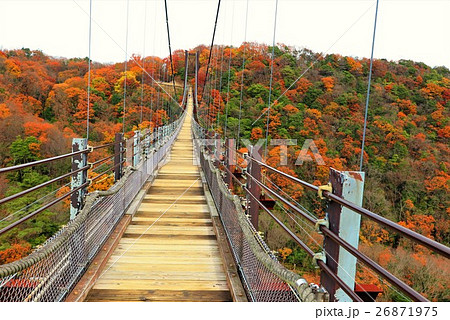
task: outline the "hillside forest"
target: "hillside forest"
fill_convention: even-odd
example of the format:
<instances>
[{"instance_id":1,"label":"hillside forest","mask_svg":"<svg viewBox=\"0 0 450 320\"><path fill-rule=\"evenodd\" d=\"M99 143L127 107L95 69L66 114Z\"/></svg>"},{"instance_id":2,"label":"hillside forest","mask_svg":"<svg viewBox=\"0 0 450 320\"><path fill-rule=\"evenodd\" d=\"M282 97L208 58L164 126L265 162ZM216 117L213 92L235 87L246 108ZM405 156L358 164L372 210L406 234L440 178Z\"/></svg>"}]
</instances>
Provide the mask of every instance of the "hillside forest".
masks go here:
<instances>
[{"instance_id":1,"label":"hillside forest","mask_svg":"<svg viewBox=\"0 0 450 320\"><path fill-rule=\"evenodd\" d=\"M328 182L329 168L358 171L369 70L369 60L332 54L325 55L280 44L274 48L262 44L245 43L238 47L214 47L206 87L200 86L201 105L198 111L202 125L212 124L218 132L254 142L265 138L268 113L268 139L295 139L298 144L288 147L287 165L280 165L281 150L280 146L269 146L266 162L282 171L319 186ZM373 67L364 162L366 177L363 204L365 208L446 245L450 243L450 206L448 197L450 172L449 144L450 70L445 67L430 67L423 63L408 60L392 61L375 59ZM72 137L86 137L88 60L55 58L34 49L0 50L0 168L70 152ZM128 63L128 70L125 78L124 63L108 64L92 63L89 143L93 146L113 142L115 133L124 131L131 137L133 130L160 126L177 116L177 107L169 96L151 80L150 76L162 82L170 80L168 58L133 56ZM449 264L447 260L363 218L359 249L433 301L446 301L450 300ZM20 258L42 243L68 221L67 203L62 203L49 209L0 238L0 265ZM278 251L280 261L309 280L318 283L320 276L308 257L268 218L261 214L260 227L270 247ZM0 199L54 178L70 170L70 161L39 167L0 176ZM41 198L50 193L57 194L67 189L67 185L46 188L0 206L0 228L39 205ZM266 182L279 188L317 217L323 217L326 204L300 187L270 172L264 172ZM404 296L363 266L358 264L357 283L375 284L384 290L379 300L404 301ZM318 249L323 239L301 221L293 222L284 207L277 205L274 210L312 248ZM294 163L306 138L313 140L326 164L321 166L311 161L299 166ZM184 52L180 50L173 53L174 75L177 84L184 81L185 67ZM191 50L200 54L199 83L204 84L210 49L202 45ZM194 61L190 58L188 80L194 87ZM267 112L271 80L272 48L274 52L270 113ZM111 180L105 179L96 189L107 189ZM94 156L100 159L106 155L100 152ZM126 114L123 108L124 98L127 102ZM181 102L181 89L176 97Z\"/></svg>"}]
</instances>

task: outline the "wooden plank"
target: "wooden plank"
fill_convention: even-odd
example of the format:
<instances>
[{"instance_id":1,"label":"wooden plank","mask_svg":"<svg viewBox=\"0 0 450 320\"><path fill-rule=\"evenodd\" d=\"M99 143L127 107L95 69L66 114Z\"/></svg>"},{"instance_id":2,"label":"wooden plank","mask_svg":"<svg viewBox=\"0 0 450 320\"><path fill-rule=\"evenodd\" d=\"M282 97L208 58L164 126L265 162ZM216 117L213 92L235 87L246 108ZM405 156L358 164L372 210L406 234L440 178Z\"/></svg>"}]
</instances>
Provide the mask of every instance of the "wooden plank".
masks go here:
<instances>
[{"instance_id":1,"label":"wooden plank","mask_svg":"<svg viewBox=\"0 0 450 320\"><path fill-rule=\"evenodd\" d=\"M153 302L162 301L168 302L181 301L193 301L197 302L202 301L220 302L225 301L231 301L231 297L228 290L218 290L214 291L204 290L132 290L101 290L93 289L88 297L88 301L155 301Z\"/></svg>"},{"instance_id":2,"label":"wooden plank","mask_svg":"<svg viewBox=\"0 0 450 320\"><path fill-rule=\"evenodd\" d=\"M158 220L157 222L159 226L174 226L172 227L181 226L190 226L194 227L201 226L212 226L212 222L211 221L207 222L199 222L194 220L207 220L205 219L189 219L195 221L190 222L186 220L182 222L174 222L162 221ZM144 221L140 221L136 220L132 222L132 225L138 225L147 226L152 223L157 221L153 218L148 218L150 220ZM146 219L147 218L142 218L142 219Z\"/></svg>"},{"instance_id":3,"label":"wooden plank","mask_svg":"<svg viewBox=\"0 0 450 320\"><path fill-rule=\"evenodd\" d=\"M154 239L158 241L166 241L175 239L176 240L187 240L193 242L191 241L204 240L211 240L215 241L216 237L215 235L183 235L169 234L165 235L155 234L145 234L141 235L141 234L130 233L126 232L125 234L124 232L123 238L127 238L134 239L138 238L141 239Z\"/></svg>"},{"instance_id":4,"label":"wooden plank","mask_svg":"<svg viewBox=\"0 0 450 320\"><path fill-rule=\"evenodd\" d=\"M203 183L199 180L177 180L179 181L173 180L168 180L156 179L152 186L153 187L168 187L172 188L176 187L183 188L185 189L189 187L191 188L196 187L201 187Z\"/></svg>"},{"instance_id":5,"label":"wooden plank","mask_svg":"<svg viewBox=\"0 0 450 320\"><path fill-rule=\"evenodd\" d=\"M179 271L167 272L162 272L146 271L144 272L135 270L131 273L126 273L119 271L109 271L102 276L102 279L115 279L120 278L126 280L159 280L157 279L179 281L189 279L194 279L198 281L226 280L225 274L221 274L216 272Z\"/></svg>"},{"instance_id":6,"label":"wooden plank","mask_svg":"<svg viewBox=\"0 0 450 320\"><path fill-rule=\"evenodd\" d=\"M149 226L135 225L129 225L126 232L137 232L141 233L145 232L149 233L150 232L155 232L155 234L160 234L158 233L165 234L190 234L190 232L196 232L193 234L206 234L204 235L214 234L212 227L202 227L198 226L194 227L190 226L185 226L182 224L178 226L171 226L155 225L148 230Z\"/></svg>"},{"instance_id":7,"label":"wooden plank","mask_svg":"<svg viewBox=\"0 0 450 320\"><path fill-rule=\"evenodd\" d=\"M205 252L218 252L217 244L211 245L200 245L194 244L182 245L162 244L160 243L156 244L140 243L136 243L132 245L127 243L119 243L116 250L132 250L136 247L136 250L143 250L147 249L149 253L161 252L169 254L173 252L180 252L183 256L187 250L198 253Z\"/></svg>"},{"instance_id":8,"label":"wooden plank","mask_svg":"<svg viewBox=\"0 0 450 320\"><path fill-rule=\"evenodd\" d=\"M144 211L139 211L136 213L136 217L145 218L170 218L193 219L206 219L210 217L209 213L204 211L191 212L176 210L178 209L168 210L152 210L148 209Z\"/></svg>"},{"instance_id":9,"label":"wooden plank","mask_svg":"<svg viewBox=\"0 0 450 320\"><path fill-rule=\"evenodd\" d=\"M147 203L143 203L137 212L138 213L158 213L162 214L169 213L184 213L188 215L191 213L196 214L209 213L207 206L199 204L195 205L182 204L177 206L175 205L171 206L169 205L153 204Z\"/></svg>"},{"instance_id":10,"label":"wooden plank","mask_svg":"<svg viewBox=\"0 0 450 320\"><path fill-rule=\"evenodd\" d=\"M206 272L223 273L223 268L221 264L184 264L186 265L178 264L166 264L168 265L160 264L154 264L150 266L145 266L145 270L148 270L152 272L161 272L159 273L174 271L190 271L194 270L197 272ZM111 267L110 263L104 270L108 270L105 274L110 271L120 271L124 273L129 273L137 271L142 270L143 264L124 263L122 264L115 264Z\"/></svg>"},{"instance_id":11,"label":"wooden plank","mask_svg":"<svg viewBox=\"0 0 450 320\"><path fill-rule=\"evenodd\" d=\"M190 218L188 214L186 214L187 216L183 218L175 217L171 217L164 215L160 218L156 217L156 218L140 216L135 216L132 221L131 224L135 224L138 222L143 222L148 224L149 225L156 221L160 224L163 225L166 223L178 223L181 225L185 225L187 226L191 224L200 223L212 223L211 217L210 219L206 214L204 218L197 218L191 217Z\"/></svg>"},{"instance_id":12,"label":"wooden plank","mask_svg":"<svg viewBox=\"0 0 450 320\"><path fill-rule=\"evenodd\" d=\"M209 246L217 246L217 242L216 239L197 239L194 243L192 240L180 239L176 238L170 239L165 239L162 242L161 239L153 238L142 238L138 239L128 238L123 238L120 240L120 244L153 244L160 245L161 243L168 244L173 246L186 245L190 245L194 244L198 246L200 245Z\"/></svg>"},{"instance_id":13,"label":"wooden plank","mask_svg":"<svg viewBox=\"0 0 450 320\"><path fill-rule=\"evenodd\" d=\"M200 230L196 230L199 228L209 228L207 227L191 227L191 229L181 229L185 227L174 229L177 227L172 227L171 226L172 230L168 230L160 229L164 226L159 226L156 228L152 228L148 229L148 227L144 225L145 226L139 225L133 225L132 228L127 229L126 234L135 234L152 235L164 237L171 236L177 236L175 237L184 236L193 236L193 239L197 238L197 236L212 236L211 238L215 238L215 234L213 230L208 231ZM140 226L140 229L135 228Z\"/></svg>"},{"instance_id":14,"label":"wooden plank","mask_svg":"<svg viewBox=\"0 0 450 320\"><path fill-rule=\"evenodd\" d=\"M198 281L194 280L188 281L172 280L135 280L131 279L123 280L116 280L100 278L96 283L95 288L98 289L108 289L131 290L147 290L148 288L152 288L152 290L191 290L195 288L195 290L228 290L228 286L226 280L208 281Z\"/></svg>"},{"instance_id":15,"label":"wooden plank","mask_svg":"<svg viewBox=\"0 0 450 320\"><path fill-rule=\"evenodd\" d=\"M137 248L133 247L130 249L125 248L123 249L116 248L114 254L119 256L122 254L127 253L127 256L142 256L150 258L157 258L166 257L171 258L175 257L179 259L181 257L186 258L186 254L188 253L190 258L202 258L219 257L220 255L219 250L215 249L206 251L206 250L201 251L193 250L189 248L189 251L150 251L143 247Z\"/></svg>"},{"instance_id":16,"label":"wooden plank","mask_svg":"<svg viewBox=\"0 0 450 320\"><path fill-rule=\"evenodd\" d=\"M185 257L175 256L152 256L152 257L136 255L127 254L122 256L117 253L111 256L112 261L116 261L117 260L116 264L121 263L146 264L150 265L153 264L179 264L183 265L188 264L218 264L222 263L220 255L213 255L205 257L200 257L190 256L187 251Z\"/></svg>"},{"instance_id":17,"label":"wooden plank","mask_svg":"<svg viewBox=\"0 0 450 320\"><path fill-rule=\"evenodd\" d=\"M202 195L203 193L203 189L199 187L193 187L186 191L186 188L166 187L165 188L159 187L152 187L150 189L152 193L157 194L163 195L174 196L173 200L174 200L183 193L185 194L183 195Z\"/></svg>"},{"instance_id":18,"label":"wooden plank","mask_svg":"<svg viewBox=\"0 0 450 320\"><path fill-rule=\"evenodd\" d=\"M177 201L178 202L182 200L183 201L189 200L194 201L201 201L205 202L205 197L202 195L187 195L185 194L181 196ZM168 201L168 200L166 195L156 194L147 194L144 198L145 201L150 201L161 200Z\"/></svg>"}]
</instances>

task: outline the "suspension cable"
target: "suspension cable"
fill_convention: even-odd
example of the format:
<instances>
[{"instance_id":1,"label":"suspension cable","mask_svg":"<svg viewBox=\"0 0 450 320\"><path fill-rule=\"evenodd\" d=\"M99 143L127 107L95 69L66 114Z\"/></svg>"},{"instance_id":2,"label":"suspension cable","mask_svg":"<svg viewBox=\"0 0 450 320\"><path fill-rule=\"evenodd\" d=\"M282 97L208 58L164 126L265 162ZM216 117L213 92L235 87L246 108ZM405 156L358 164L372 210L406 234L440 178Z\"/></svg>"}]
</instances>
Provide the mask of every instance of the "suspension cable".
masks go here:
<instances>
[{"instance_id":1,"label":"suspension cable","mask_svg":"<svg viewBox=\"0 0 450 320\"><path fill-rule=\"evenodd\" d=\"M219 51L219 47L218 49L216 45L216 52L214 62L214 71L215 69L214 76L214 92L218 93L217 92L218 72L218 63ZM216 118L217 118L220 106L221 105L217 106L216 114L215 113ZM213 95L213 107L215 107L216 105L216 99ZM214 122L211 116L211 128L213 128L213 124ZM218 100L218 101L220 105L220 97Z\"/></svg>"},{"instance_id":2,"label":"suspension cable","mask_svg":"<svg viewBox=\"0 0 450 320\"><path fill-rule=\"evenodd\" d=\"M225 47L223 44L221 47L221 55L220 70L219 89L220 96L222 99L222 87L223 67L225 54L224 53ZM222 34L222 42L225 43L226 27L226 23L228 15L228 10L226 5L224 8L224 26ZM216 128L219 128L220 123L219 118L220 117L217 117L216 126Z\"/></svg>"},{"instance_id":3,"label":"suspension cable","mask_svg":"<svg viewBox=\"0 0 450 320\"><path fill-rule=\"evenodd\" d=\"M274 101L277 101L285 95L307 72L326 54L349 32L369 11L375 4L375 3L369 6L358 18L343 32L325 52L318 54L315 60L311 63L309 65L302 74L289 85L289 87L284 90ZM269 110L267 109L261 113L258 117L252 124L253 125Z\"/></svg>"},{"instance_id":4,"label":"suspension cable","mask_svg":"<svg viewBox=\"0 0 450 320\"><path fill-rule=\"evenodd\" d=\"M171 46L170 35L169 26L168 13L167 0L164 0L165 7L166 23L167 27L168 43L170 59L171 69L172 75L172 79L174 91L174 95L176 100L177 100L177 96L175 82L175 77L173 63Z\"/></svg>"},{"instance_id":5,"label":"suspension cable","mask_svg":"<svg viewBox=\"0 0 450 320\"><path fill-rule=\"evenodd\" d=\"M244 41L244 45L242 62L241 81L240 100L239 107L238 128L237 139L236 148L240 149L239 148L240 136L241 128L242 108L243 98L244 76L245 65L246 61L246 46L247 36L248 20L248 16L249 0L247 0L246 3L246 16L245 20ZM236 154L236 161L237 159L237 152Z\"/></svg>"},{"instance_id":6,"label":"suspension cable","mask_svg":"<svg viewBox=\"0 0 450 320\"><path fill-rule=\"evenodd\" d=\"M155 100L155 110L157 107L157 102L154 98L154 95L152 95L152 97L150 100L150 108L149 121L151 122L153 119L153 113L154 115L153 107L154 103L153 103ZM153 50L154 50L156 42L156 25L157 9L156 11L157 6L157 2L155 1L154 19L153 19L155 26L155 31L153 34ZM153 79L155 76L155 68L153 67L151 71ZM157 89L155 85L155 81L153 81L152 84L155 89L156 92L157 90ZM156 62L153 58L154 63L156 63ZM156 125L152 126L155 127L155 126Z\"/></svg>"},{"instance_id":7,"label":"suspension cable","mask_svg":"<svg viewBox=\"0 0 450 320\"><path fill-rule=\"evenodd\" d=\"M232 15L231 31L230 44L229 50L230 50L229 56L228 67L228 73L227 94L227 100L225 108L225 112L226 112L225 116L224 137L225 138L227 138L228 115L229 107L230 93L230 89L231 69L232 51L233 45L232 47L233 38L234 18L235 1L233 0Z\"/></svg>"},{"instance_id":8,"label":"suspension cable","mask_svg":"<svg viewBox=\"0 0 450 320\"><path fill-rule=\"evenodd\" d=\"M89 19L89 37L88 35L89 41L89 47L88 52L89 50L88 61L88 74L87 95L87 111L86 130L86 138L88 142L89 140L89 133L90 113L90 109L91 79L91 58L92 36L92 0L90 0Z\"/></svg>"},{"instance_id":9,"label":"suspension cable","mask_svg":"<svg viewBox=\"0 0 450 320\"><path fill-rule=\"evenodd\" d=\"M203 99L203 95L204 93L203 91L205 87L208 76L211 59L211 53L214 45L214 41L216 32L217 24L220 8L221 0L218 0L217 12L216 13L215 21L212 39L210 49L209 56L208 60L206 73L204 81L202 88L202 94L200 100L200 104Z\"/></svg>"},{"instance_id":10,"label":"suspension cable","mask_svg":"<svg viewBox=\"0 0 450 320\"><path fill-rule=\"evenodd\" d=\"M364 155L364 151L367 125L368 109L370 97L371 85L372 74L373 62L373 58L375 42L376 32L377 20L378 14L379 0L377 0L376 3L375 15L373 33L371 53L369 75L367 92L365 108L364 124L362 141L361 150L360 161L360 165L359 170L362 171L363 165Z\"/></svg>"},{"instance_id":11,"label":"suspension cable","mask_svg":"<svg viewBox=\"0 0 450 320\"><path fill-rule=\"evenodd\" d=\"M213 112L213 111L215 100L213 93L213 90L217 88L216 87L217 81L216 83L217 75L217 67L215 67L214 70L214 74L211 78L209 83L210 89L210 94L207 105L209 105L208 111L208 115L207 119L208 119L209 126L212 130L213 126L213 122L212 118L214 113ZM217 55L218 54L214 55L214 49L212 53L213 57L211 65L217 65ZM213 81L214 83L214 89L213 86Z\"/></svg>"},{"instance_id":12,"label":"suspension cable","mask_svg":"<svg viewBox=\"0 0 450 320\"><path fill-rule=\"evenodd\" d=\"M147 0L145 0L144 17L144 24L143 39L144 37L143 45L142 64L143 69L145 69L145 61L146 41L146 36L147 16ZM145 73L143 71L142 76L141 96L140 121L141 125L143 121L143 114L144 94L144 93Z\"/></svg>"},{"instance_id":13,"label":"suspension cable","mask_svg":"<svg viewBox=\"0 0 450 320\"><path fill-rule=\"evenodd\" d=\"M152 81L157 84L162 91L172 100L179 106L179 104L177 100L158 83L151 74L146 71L146 70L142 68L142 66L137 59L132 56L130 58L137 66L138 67L143 70ZM92 22L99 27L102 32L112 41L116 44L117 47L125 53L126 50L100 25L97 21L93 19ZM71 0L88 16L89 16L89 13L75 0Z\"/></svg>"},{"instance_id":14,"label":"suspension cable","mask_svg":"<svg viewBox=\"0 0 450 320\"><path fill-rule=\"evenodd\" d=\"M275 183L265 174L265 180L272 184L273 186L283 194L287 196L292 202L314 218L318 220L317 216L310 211L302 205L290 195L281 188Z\"/></svg>"},{"instance_id":15,"label":"suspension cable","mask_svg":"<svg viewBox=\"0 0 450 320\"><path fill-rule=\"evenodd\" d=\"M222 93L221 95L222 89L222 81L223 71L224 53L224 46L222 46L221 54L220 71L219 86L219 90L220 97L222 97ZM216 126L218 129L219 125L219 117L217 117Z\"/></svg>"},{"instance_id":16,"label":"suspension cable","mask_svg":"<svg viewBox=\"0 0 450 320\"><path fill-rule=\"evenodd\" d=\"M274 67L275 49L276 34L277 18L278 4L278 0L276 0L275 7L274 21L273 34L273 38L271 66L270 79L269 88L268 107L267 114L266 131L265 152L265 156L267 159L268 138L269 128L270 114L271 102L271 98L273 82L273 71Z\"/></svg>"},{"instance_id":17,"label":"suspension cable","mask_svg":"<svg viewBox=\"0 0 450 320\"><path fill-rule=\"evenodd\" d=\"M123 108L123 134L125 134L125 129L126 109L126 104L127 84L127 78L128 58L128 37L129 17L129 0L127 0L126 19L126 35L125 56L125 63L124 70L125 68L124 77L124 81Z\"/></svg>"}]
</instances>

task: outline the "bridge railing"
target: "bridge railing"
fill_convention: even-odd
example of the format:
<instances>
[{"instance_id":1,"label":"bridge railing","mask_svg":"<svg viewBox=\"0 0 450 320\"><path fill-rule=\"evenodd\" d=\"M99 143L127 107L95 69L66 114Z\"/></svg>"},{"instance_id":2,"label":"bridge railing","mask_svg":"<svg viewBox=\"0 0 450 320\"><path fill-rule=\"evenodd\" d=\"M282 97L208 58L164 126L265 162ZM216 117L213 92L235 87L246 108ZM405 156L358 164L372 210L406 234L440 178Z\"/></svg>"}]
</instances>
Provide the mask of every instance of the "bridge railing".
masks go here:
<instances>
[{"instance_id":1,"label":"bridge railing","mask_svg":"<svg viewBox=\"0 0 450 320\"><path fill-rule=\"evenodd\" d=\"M56 157L18 166L1 169L3 173L24 168L81 155L86 155L97 149L109 147L115 147L115 154L110 157L104 158L48 182L53 183L86 171L93 166L115 159L115 165L100 175L107 175L115 171L116 182L108 191L94 191L83 195L83 200L77 210L77 214L59 231L25 258L8 264L0 265L0 301L62 301L81 277L90 263L109 236L144 184L156 171L162 163L178 134L186 114L184 112L181 118L168 125L160 128L155 132L133 137L131 156L126 158L125 140L121 139L108 145L91 148ZM0 234L5 233L31 217L62 201L80 190L86 189L93 181L87 181L60 197L12 224L1 230ZM0 201L8 202L21 195Z\"/></svg>"},{"instance_id":2,"label":"bridge railing","mask_svg":"<svg viewBox=\"0 0 450 320\"><path fill-rule=\"evenodd\" d=\"M248 172L246 172L247 178L255 183L258 187L266 192L301 216L309 223L316 226L318 230L324 235L326 243L327 238L340 247L341 247L384 279L393 285L414 301L429 301L413 289L345 240L329 227L329 221L334 213L328 208L326 218L320 221L312 218L304 209L300 208L272 189L257 179ZM450 248L409 229L402 226L379 215L353 203L329 191L323 190L321 193L323 197L340 206L345 207L395 232L412 240L413 242L424 246L436 253L448 258L450 257ZM314 192L319 193L320 187L311 184L283 172L251 156L246 157L250 163L256 164L284 177L299 185ZM358 300L353 289L337 283L354 301ZM334 260L330 256L330 252L324 252L326 258L323 261L317 260L321 268L327 264L326 261ZM272 213L258 200L258 206L270 214ZM308 252L304 243L295 241ZM314 254L313 252L309 252L309 255Z\"/></svg>"},{"instance_id":3,"label":"bridge railing","mask_svg":"<svg viewBox=\"0 0 450 320\"><path fill-rule=\"evenodd\" d=\"M368 292L356 293L354 287L349 285L349 280L345 281L338 273L339 264L336 260L336 255L341 248L347 252L414 301L427 301L426 298L381 266L340 236L339 228L335 224L331 226L330 220L335 219L344 207L352 211L396 232L418 244L425 246L434 252L448 258L450 257L450 249L446 246L382 217L335 194L325 188L319 187L285 173L265 163L253 154L240 155L247 163L245 168L241 168L241 175L246 182L242 183L227 163L228 157L223 155L221 150L229 151L219 136L214 133L208 132L195 122L194 130L195 136L201 139L215 139L214 143L210 142L207 148L213 158L211 162L221 169L227 183L231 188L231 181L238 185L247 197L241 199L247 211L250 220L253 224L253 228L257 230L258 222L257 216L260 209L267 213L315 262L322 272L322 279L328 277L324 288L330 295L330 301L336 301L335 294L338 288L342 289L352 301L362 301L362 296L369 297ZM306 189L318 194L329 201L327 212L325 219L318 219L311 216L304 208L283 196L271 186L266 184L261 176L261 168L271 171ZM304 219L308 223L315 227L316 231L324 236L323 252L315 252L311 249L287 226L281 221L261 197L261 190L272 199L276 201ZM202 164L203 171L209 169Z\"/></svg>"},{"instance_id":4,"label":"bridge railing","mask_svg":"<svg viewBox=\"0 0 450 320\"><path fill-rule=\"evenodd\" d=\"M223 180L221 171L214 165L215 158L205 144L206 133L194 120L193 125L195 147L197 156L225 230L245 289L249 300L263 302L286 301L323 301L328 299L317 286L310 287L305 279L287 269L279 263L276 257L251 223L242 206L241 200L238 196L231 194Z\"/></svg>"}]
</instances>

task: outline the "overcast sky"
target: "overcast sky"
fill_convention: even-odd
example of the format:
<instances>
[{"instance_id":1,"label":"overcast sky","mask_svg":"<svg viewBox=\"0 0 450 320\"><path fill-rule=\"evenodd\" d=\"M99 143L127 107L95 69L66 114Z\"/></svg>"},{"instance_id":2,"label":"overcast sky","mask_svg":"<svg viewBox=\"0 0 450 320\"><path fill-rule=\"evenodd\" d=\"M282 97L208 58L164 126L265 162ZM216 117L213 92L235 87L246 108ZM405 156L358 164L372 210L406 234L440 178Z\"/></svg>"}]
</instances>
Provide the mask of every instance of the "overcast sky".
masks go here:
<instances>
[{"instance_id":1,"label":"overcast sky","mask_svg":"<svg viewBox=\"0 0 450 320\"><path fill-rule=\"evenodd\" d=\"M337 53L359 57L369 57L370 53L376 0L279 0L276 42L299 47L305 47L317 52ZM26 47L43 50L48 55L66 57L86 57L88 53L88 24L89 0L0 0L0 48L9 49ZM432 66L444 65L450 68L450 0L380 0L375 52L375 58L386 58L390 60L409 59L424 62ZM168 4L172 49L190 49L199 44L210 44L218 0L167 0ZM124 60L126 37L126 0L93 0L92 60L103 62L115 62ZM164 0L130 0L128 53L142 54L144 50L146 55L168 56L164 6ZM246 0L222 0L215 43L239 45L244 41L244 33ZM275 0L249 0L248 28L247 41L272 44Z\"/></svg>"}]
</instances>

